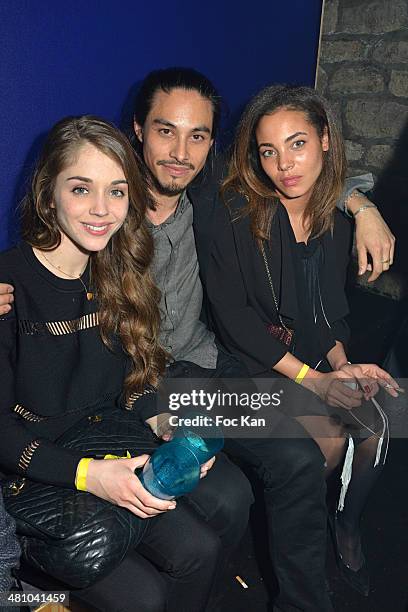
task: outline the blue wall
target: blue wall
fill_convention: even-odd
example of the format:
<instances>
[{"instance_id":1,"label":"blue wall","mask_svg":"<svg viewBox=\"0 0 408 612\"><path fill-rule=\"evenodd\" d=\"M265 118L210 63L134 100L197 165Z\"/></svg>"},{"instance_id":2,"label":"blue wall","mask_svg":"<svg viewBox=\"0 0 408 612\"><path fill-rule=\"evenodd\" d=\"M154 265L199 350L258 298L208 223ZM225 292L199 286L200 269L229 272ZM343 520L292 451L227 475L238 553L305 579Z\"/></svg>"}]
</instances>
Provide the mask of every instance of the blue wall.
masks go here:
<instances>
[{"instance_id":1,"label":"blue wall","mask_svg":"<svg viewBox=\"0 0 408 612\"><path fill-rule=\"evenodd\" d=\"M252 2L220 0L204 0L197 2L182 0L148 2L140 0L71 0L64 3L53 0L2 0L0 7L1 38L0 47L0 84L1 90L0 137L0 250L16 240L16 224L12 211L24 190L24 183L45 133L55 121L68 114L94 113L119 123L135 85L151 69L173 65L191 66L203 72L212 79L224 97L230 110L229 124L233 122L248 97L268 83L281 81L313 85L322 0L293 0L289 3L267 0Z\"/></svg>"}]
</instances>

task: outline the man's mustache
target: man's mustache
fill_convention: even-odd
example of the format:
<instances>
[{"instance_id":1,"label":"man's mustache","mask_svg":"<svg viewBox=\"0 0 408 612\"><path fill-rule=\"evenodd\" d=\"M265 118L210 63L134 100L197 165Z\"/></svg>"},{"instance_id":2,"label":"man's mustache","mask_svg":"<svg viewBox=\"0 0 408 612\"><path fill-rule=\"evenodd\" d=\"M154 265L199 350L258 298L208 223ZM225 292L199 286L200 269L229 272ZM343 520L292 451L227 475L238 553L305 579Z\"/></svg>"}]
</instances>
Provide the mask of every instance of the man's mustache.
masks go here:
<instances>
[{"instance_id":1,"label":"man's mustache","mask_svg":"<svg viewBox=\"0 0 408 612\"><path fill-rule=\"evenodd\" d=\"M178 166L185 167L192 170L196 170L193 164L189 163L183 163L171 160L159 160L158 162L157 160L157 165L163 165Z\"/></svg>"}]
</instances>

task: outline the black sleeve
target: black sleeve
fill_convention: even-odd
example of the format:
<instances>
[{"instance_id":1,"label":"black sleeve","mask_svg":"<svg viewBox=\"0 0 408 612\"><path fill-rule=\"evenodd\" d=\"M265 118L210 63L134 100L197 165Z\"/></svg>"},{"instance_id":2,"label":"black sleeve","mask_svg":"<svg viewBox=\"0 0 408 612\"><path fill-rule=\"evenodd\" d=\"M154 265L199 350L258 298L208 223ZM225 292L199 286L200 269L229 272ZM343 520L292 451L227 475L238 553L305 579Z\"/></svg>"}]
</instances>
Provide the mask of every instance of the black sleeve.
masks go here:
<instances>
[{"instance_id":1,"label":"black sleeve","mask_svg":"<svg viewBox=\"0 0 408 612\"><path fill-rule=\"evenodd\" d=\"M76 471L79 460L83 457L82 453L61 448L49 440L35 435L25 424L23 419L12 410L16 405L14 373L15 369L17 344L16 321L13 312L0 318L0 387L2 391L0 402L0 467L10 473L24 475L33 480L56 485L74 488Z\"/></svg>"},{"instance_id":2,"label":"black sleeve","mask_svg":"<svg viewBox=\"0 0 408 612\"><path fill-rule=\"evenodd\" d=\"M164 402L162 397L153 386L147 385L143 392L131 394L128 400L126 401L124 392L120 402L122 404L122 408L134 411L143 422L152 417L162 413L169 412L168 404Z\"/></svg>"},{"instance_id":3,"label":"black sleeve","mask_svg":"<svg viewBox=\"0 0 408 612\"><path fill-rule=\"evenodd\" d=\"M206 283L207 294L216 331L221 341L227 349L241 357L251 374L271 369L287 352L287 347L268 333L265 324L255 310L248 302L248 297L240 264L240 244L235 229L236 222L232 223L229 212L225 205L220 202L217 212L217 221L214 226L215 230L214 241L210 259ZM252 239L248 231L248 240Z\"/></svg>"},{"instance_id":4,"label":"black sleeve","mask_svg":"<svg viewBox=\"0 0 408 612\"><path fill-rule=\"evenodd\" d=\"M336 257L337 276L343 299L345 299L345 288L347 276L347 271L350 260L352 245L352 239L353 235L351 222L342 215L336 212L333 238ZM344 317L332 321L332 329L335 340L342 342L346 351L350 339L350 329Z\"/></svg>"},{"instance_id":5,"label":"black sleeve","mask_svg":"<svg viewBox=\"0 0 408 612\"><path fill-rule=\"evenodd\" d=\"M335 340L341 342L343 345L346 352L347 348L350 338L350 330L348 325L345 319L341 319L333 323L333 333Z\"/></svg>"}]
</instances>

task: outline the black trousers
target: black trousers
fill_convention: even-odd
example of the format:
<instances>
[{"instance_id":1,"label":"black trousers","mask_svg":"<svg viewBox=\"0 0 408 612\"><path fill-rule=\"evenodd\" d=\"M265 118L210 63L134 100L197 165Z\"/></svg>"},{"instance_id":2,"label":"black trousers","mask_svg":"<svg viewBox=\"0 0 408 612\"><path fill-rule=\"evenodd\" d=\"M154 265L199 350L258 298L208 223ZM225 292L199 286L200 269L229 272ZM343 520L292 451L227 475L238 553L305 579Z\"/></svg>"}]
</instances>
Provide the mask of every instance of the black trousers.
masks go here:
<instances>
[{"instance_id":1,"label":"black trousers","mask_svg":"<svg viewBox=\"0 0 408 612\"><path fill-rule=\"evenodd\" d=\"M213 467L192 493L178 500L176 509L146 520L147 527L141 540L135 550L130 552L119 566L106 577L88 588L75 591L75 596L102 612L182 612L198 612L205 609L216 577L226 553L231 552L238 544L247 526L250 506L253 500L251 488L244 474L221 452Z\"/></svg>"},{"instance_id":2,"label":"black trousers","mask_svg":"<svg viewBox=\"0 0 408 612\"><path fill-rule=\"evenodd\" d=\"M225 449L231 457L248 466L262 482L265 498L270 550L279 587L279 595L275 603L275 610L285 612L327 612L333 609L326 589L325 570L327 519L324 457L316 443L306 435L305 431L297 421L282 414L277 419L272 438L233 439L226 438ZM212 378L224 378L247 377L240 360L220 350L216 368L211 370L201 368L189 362L177 362L169 368L169 377Z\"/></svg>"}]
</instances>

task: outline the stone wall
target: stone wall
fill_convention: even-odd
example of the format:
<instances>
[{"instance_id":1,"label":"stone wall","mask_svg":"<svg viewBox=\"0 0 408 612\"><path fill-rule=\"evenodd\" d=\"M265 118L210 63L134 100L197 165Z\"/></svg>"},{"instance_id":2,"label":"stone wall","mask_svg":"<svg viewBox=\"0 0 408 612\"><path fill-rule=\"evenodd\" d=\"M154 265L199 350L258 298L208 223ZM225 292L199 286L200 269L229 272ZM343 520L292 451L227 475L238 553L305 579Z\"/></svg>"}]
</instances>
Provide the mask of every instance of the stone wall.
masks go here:
<instances>
[{"instance_id":1,"label":"stone wall","mask_svg":"<svg viewBox=\"0 0 408 612\"><path fill-rule=\"evenodd\" d=\"M373 196L398 239L398 253L396 267L407 271L408 249L404 243L408 243L408 0L325 0L321 51L317 87L333 103L341 121L349 165L349 174L358 174L372 171L376 184Z\"/></svg>"}]
</instances>

